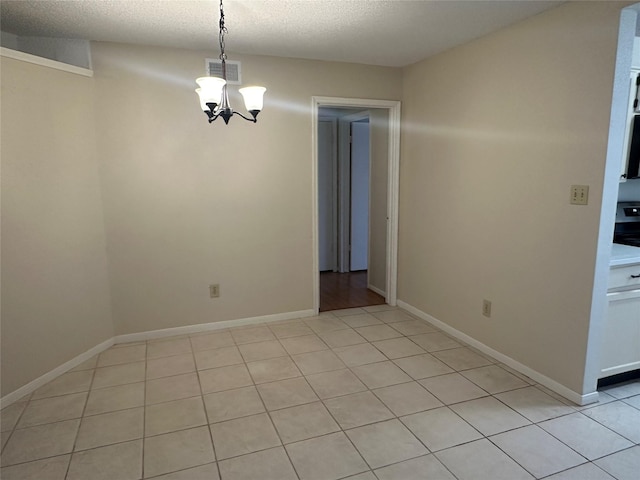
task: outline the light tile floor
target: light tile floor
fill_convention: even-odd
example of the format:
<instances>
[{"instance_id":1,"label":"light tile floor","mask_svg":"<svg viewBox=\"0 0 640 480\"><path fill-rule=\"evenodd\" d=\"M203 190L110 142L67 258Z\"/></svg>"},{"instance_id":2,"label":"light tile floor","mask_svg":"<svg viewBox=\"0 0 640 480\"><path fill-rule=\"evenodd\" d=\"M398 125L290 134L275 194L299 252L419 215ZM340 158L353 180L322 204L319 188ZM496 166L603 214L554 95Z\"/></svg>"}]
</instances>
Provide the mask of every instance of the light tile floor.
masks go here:
<instances>
[{"instance_id":1,"label":"light tile floor","mask_svg":"<svg viewBox=\"0 0 640 480\"><path fill-rule=\"evenodd\" d=\"M539 385L399 309L381 306L326 313L316 317L115 346L58 378L2 411L2 480L137 480L151 478L169 480L334 480L346 478L357 480L498 480L537 479L572 480L640 480L640 381L606 389L598 404L578 408Z\"/></svg>"}]
</instances>

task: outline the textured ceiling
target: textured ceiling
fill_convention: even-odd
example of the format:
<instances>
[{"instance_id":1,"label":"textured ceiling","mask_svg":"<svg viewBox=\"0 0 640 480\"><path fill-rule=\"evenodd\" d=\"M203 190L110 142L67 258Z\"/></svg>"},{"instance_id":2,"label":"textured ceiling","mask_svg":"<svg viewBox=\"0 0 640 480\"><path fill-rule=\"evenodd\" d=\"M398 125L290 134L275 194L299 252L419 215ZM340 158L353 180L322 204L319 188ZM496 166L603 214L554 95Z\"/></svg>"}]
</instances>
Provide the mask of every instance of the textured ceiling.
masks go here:
<instances>
[{"instance_id":1,"label":"textured ceiling","mask_svg":"<svg viewBox=\"0 0 640 480\"><path fill-rule=\"evenodd\" d=\"M227 52L350 62L390 66L405 66L559 5L561 1L507 0L492 1L478 0L467 1L449 0L224 0L226 25L229 31L226 40ZM217 50L217 28L219 5L217 0L0 0L0 26L3 31L24 36L42 36L96 40L197 49Z\"/></svg>"}]
</instances>

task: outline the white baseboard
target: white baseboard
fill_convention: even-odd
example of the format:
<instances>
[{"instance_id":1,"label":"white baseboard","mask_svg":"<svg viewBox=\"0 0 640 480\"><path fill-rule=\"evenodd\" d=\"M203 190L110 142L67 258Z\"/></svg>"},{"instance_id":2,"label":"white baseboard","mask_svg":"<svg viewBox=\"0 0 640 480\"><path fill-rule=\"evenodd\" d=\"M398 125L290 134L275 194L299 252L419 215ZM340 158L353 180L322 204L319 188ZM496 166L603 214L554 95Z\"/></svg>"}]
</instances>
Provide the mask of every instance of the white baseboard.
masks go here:
<instances>
[{"instance_id":1,"label":"white baseboard","mask_svg":"<svg viewBox=\"0 0 640 480\"><path fill-rule=\"evenodd\" d=\"M99 344L39 377L14 391L6 395L0 399L0 408L4 408L39 388L87 360L107 349L115 343L113 337Z\"/></svg>"},{"instance_id":2,"label":"white baseboard","mask_svg":"<svg viewBox=\"0 0 640 480\"><path fill-rule=\"evenodd\" d=\"M380 295L386 299L386 292L383 290L370 284L367 284L367 288Z\"/></svg>"},{"instance_id":3,"label":"white baseboard","mask_svg":"<svg viewBox=\"0 0 640 480\"><path fill-rule=\"evenodd\" d=\"M313 309L305 310L232 320L149 331L115 336L79 355L5 396L0 399L0 408L6 407L85 361L116 344L147 340L172 336L212 331L232 327L288 320L299 318L310 317L316 315Z\"/></svg>"},{"instance_id":4,"label":"white baseboard","mask_svg":"<svg viewBox=\"0 0 640 480\"><path fill-rule=\"evenodd\" d=\"M290 312L253 317L224 321L178 327L157 330L114 336L114 343L116 344L147 340L179 335L183 335L218 330L226 328L248 325L288 320L313 316L316 315L312 309L300 311Z\"/></svg>"},{"instance_id":5,"label":"white baseboard","mask_svg":"<svg viewBox=\"0 0 640 480\"><path fill-rule=\"evenodd\" d=\"M493 349L473 338L426 313L403 301L398 300L398 306L412 314L432 324L441 330L484 353L504 364L523 374L565 398L578 405L586 405L598 401L598 392L596 391L585 394L581 394L574 391L546 376L515 360Z\"/></svg>"}]
</instances>

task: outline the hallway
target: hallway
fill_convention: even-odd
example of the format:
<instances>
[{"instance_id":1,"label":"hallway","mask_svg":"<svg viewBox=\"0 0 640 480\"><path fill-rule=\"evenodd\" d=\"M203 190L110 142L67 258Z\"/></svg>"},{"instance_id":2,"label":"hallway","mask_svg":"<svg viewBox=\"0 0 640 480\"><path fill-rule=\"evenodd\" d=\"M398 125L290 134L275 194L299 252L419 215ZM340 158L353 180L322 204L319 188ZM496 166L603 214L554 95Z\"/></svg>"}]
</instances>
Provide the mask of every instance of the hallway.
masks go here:
<instances>
[{"instance_id":1,"label":"hallway","mask_svg":"<svg viewBox=\"0 0 640 480\"><path fill-rule=\"evenodd\" d=\"M320 312L385 304L385 299L380 295L367 288L367 270L347 273L325 272L320 272Z\"/></svg>"}]
</instances>

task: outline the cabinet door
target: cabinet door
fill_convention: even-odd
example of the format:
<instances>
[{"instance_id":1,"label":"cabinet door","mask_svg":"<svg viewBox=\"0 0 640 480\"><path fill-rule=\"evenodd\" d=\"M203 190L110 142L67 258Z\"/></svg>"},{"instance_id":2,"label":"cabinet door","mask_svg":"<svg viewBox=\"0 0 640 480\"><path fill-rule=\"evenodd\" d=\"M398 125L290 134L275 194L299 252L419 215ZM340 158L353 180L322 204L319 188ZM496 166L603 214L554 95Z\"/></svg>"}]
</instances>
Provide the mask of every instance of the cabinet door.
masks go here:
<instances>
[{"instance_id":1,"label":"cabinet door","mask_svg":"<svg viewBox=\"0 0 640 480\"><path fill-rule=\"evenodd\" d=\"M620 182L625 182L628 162L629 152L631 141L631 133L633 125L633 119L635 114L640 112L640 102L636 102L638 91L638 87L637 83L640 76L640 70L634 70L636 69L630 71L629 90L629 96L627 112L627 119L625 125L625 133L623 143L623 152L621 160Z\"/></svg>"},{"instance_id":2,"label":"cabinet door","mask_svg":"<svg viewBox=\"0 0 640 480\"><path fill-rule=\"evenodd\" d=\"M633 370L640 369L640 289L631 291L613 292L608 294L608 307L603 338L603 346L601 358L601 378Z\"/></svg>"}]
</instances>

